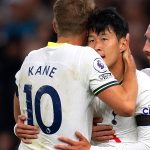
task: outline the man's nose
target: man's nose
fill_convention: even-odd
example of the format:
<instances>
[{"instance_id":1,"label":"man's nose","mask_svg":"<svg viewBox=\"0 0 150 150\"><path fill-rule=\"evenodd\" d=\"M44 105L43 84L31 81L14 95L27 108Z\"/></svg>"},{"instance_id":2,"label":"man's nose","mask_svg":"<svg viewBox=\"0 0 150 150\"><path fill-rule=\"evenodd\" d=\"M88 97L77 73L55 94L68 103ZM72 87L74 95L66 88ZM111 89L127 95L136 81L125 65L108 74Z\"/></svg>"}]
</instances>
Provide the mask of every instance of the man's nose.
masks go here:
<instances>
[{"instance_id":1,"label":"man's nose","mask_svg":"<svg viewBox=\"0 0 150 150\"><path fill-rule=\"evenodd\" d=\"M144 46L143 49L144 52L149 52L150 54L150 42L146 41Z\"/></svg>"},{"instance_id":2,"label":"man's nose","mask_svg":"<svg viewBox=\"0 0 150 150\"><path fill-rule=\"evenodd\" d=\"M98 52L102 51L102 45L100 41L101 40L96 40L95 45L95 50Z\"/></svg>"}]
</instances>

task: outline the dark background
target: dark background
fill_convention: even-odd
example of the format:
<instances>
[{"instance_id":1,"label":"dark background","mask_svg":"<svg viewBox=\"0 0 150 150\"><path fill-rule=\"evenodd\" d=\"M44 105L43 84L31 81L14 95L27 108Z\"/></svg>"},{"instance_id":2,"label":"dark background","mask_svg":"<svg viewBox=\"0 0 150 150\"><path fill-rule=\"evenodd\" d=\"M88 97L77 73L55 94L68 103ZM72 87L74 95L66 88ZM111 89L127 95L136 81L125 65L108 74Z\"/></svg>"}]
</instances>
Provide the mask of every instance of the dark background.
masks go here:
<instances>
[{"instance_id":1,"label":"dark background","mask_svg":"<svg viewBox=\"0 0 150 150\"><path fill-rule=\"evenodd\" d=\"M0 0L0 150L13 150L17 149L17 145L19 142L13 133L13 127L15 123L13 113L13 95L15 91L15 74L19 69L26 54L30 52L31 50L40 48L46 46L48 41L56 41L56 36L52 29L52 16L53 18L52 10L52 6L55 0ZM103 8L108 6L115 7L120 14L128 21L129 25L131 38L130 42L131 50L136 62L137 68L141 69L149 66L148 62L142 51L145 42L144 35L147 27L150 22L150 0L96 0L97 7Z\"/></svg>"}]
</instances>

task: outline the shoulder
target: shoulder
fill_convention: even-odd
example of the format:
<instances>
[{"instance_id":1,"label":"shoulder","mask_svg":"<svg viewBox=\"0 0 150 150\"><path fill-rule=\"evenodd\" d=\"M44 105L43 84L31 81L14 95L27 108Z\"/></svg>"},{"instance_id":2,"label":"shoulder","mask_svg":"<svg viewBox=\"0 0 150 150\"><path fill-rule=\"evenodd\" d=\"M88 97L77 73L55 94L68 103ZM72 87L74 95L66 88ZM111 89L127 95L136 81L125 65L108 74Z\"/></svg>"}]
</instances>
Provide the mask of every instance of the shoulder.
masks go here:
<instances>
[{"instance_id":1,"label":"shoulder","mask_svg":"<svg viewBox=\"0 0 150 150\"><path fill-rule=\"evenodd\" d=\"M32 57L30 56L35 56L41 54L43 52L44 52L45 49L47 49L47 47L44 47L39 49L33 50L26 56Z\"/></svg>"},{"instance_id":2,"label":"shoulder","mask_svg":"<svg viewBox=\"0 0 150 150\"><path fill-rule=\"evenodd\" d=\"M142 71L138 70L136 71L138 83L138 88L140 92L143 91L148 90L146 91L150 91L150 85L149 87L150 83L150 77L145 73Z\"/></svg>"},{"instance_id":3,"label":"shoulder","mask_svg":"<svg viewBox=\"0 0 150 150\"><path fill-rule=\"evenodd\" d=\"M148 108L148 106L150 102L150 77L148 75L141 71L137 70L137 72L135 73L137 73L138 89L137 103L136 110L136 114L143 114L143 108Z\"/></svg>"},{"instance_id":4,"label":"shoulder","mask_svg":"<svg viewBox=\"0 0 150 150\"><path fill-rule=\"evenodd\" d=\"M89 60L101 59L103 62L103 60L99 54L92 48L87 46L86 46L82 48L82 52L84 57L85 57Z\"/></svg>"},{"instance_id":5,"label":"shoulder","mask_svg":"<svg viewBox=\"0 0 150 150\"><path fill-rule=\"evenodd\" d=\"M78 51L80 51L87 54L89 53L98 55L96 51L92 48L88 46L82 46L69 44L65 44L64 46L67 46Z\"/></svg>"},{"instance_id":6,"label":"shoulder","mask_svg":"<svg viewBox=\"0 0 150 150\"><path fill-rule=\"evenodd\" d=\"M44 50L48 48L46 47L43 48L37 49L38 50L33 50L29 53L28 54L25 58L24 62L25 61L29 61L28 60L32 61L33 59L33 62L35 58L36 59L41 58L42 53L46 52Z\"/></svg>"},{"instance_id":7,"label":"shoulder","mask_svg":"<svg viewBox=\"0 0 150 150\"><path fill-rule=\"evenodd\" d=\"M136 70L137 78L139 80L143 79L144 81L146 79L150 81L150 80L149 76L144 72L146 71L140 70ZM149 69L149 71L150 71L150 70Z\"/></svg>"},{"instance_id":8,"label":"shoulder","mask_svg":"<svg viewBox=\"0 0 150 150\"><path fill-rule=\"evenodd\" d=\"M67 54L72 53L72 55L77 56L78 56L79 59L82 59L82 61L86 61L84 63L93 61L98 58L99 60L100 58L102 62L103 61L101 57L93 48L86 46L80 46L76 45L66 44L67 47L68 45L67 50L68 52L68 50L71 51Z\"/></svg>"},{"instance_id":9,"label":"shoulder","mask_svg":"<svg viewBox=\"0 0 150 150\"><path fill-rule=\"evenodd\" d=\"M141 70L142 71L148 75L149 77L150 75L150 68L146 68Z\"/></svg>"},{"instance_id":10,"label":"shoulder","mask_svg":"<svg viewBox=\"0 0 150 150\"><path fill-rule=\"evenodd\" d=\"M83 47L83 51L89 54L90 54L98 56L100 55L92 48L88 46L84 46L86 47Z\"/></svg>"}]
</instances>

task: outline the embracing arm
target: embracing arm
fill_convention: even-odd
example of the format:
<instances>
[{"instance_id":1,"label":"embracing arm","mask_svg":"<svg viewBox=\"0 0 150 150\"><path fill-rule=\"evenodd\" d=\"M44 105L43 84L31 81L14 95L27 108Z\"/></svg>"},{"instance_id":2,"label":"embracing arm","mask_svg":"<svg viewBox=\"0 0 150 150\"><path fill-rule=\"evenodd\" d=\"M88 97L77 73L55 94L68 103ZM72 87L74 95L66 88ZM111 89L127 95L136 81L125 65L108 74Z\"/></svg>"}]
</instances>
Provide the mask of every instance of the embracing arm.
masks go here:
<instances>
[{"instance_id":1,"label":"embracing arm","mask_svg":"<svg viewBox=\"0 0 150 150\"><path fill-rule=\"evenodd\" d=\"M39 134L38 128L35 126L28 125L24 124L24 121L26 121L26 117L23 115L21 115L19 102L19 98L18 98L15 93L14 98L14 116L16 123L15 128L14 128L16 136L22 140L22 142L27 143L25 144L29 144L33 142L29 139L36 139L37 137L38 132Z\"/></svg>"},{"instance_id":2,"label":"embracing arm","mask_svg":"<svg viewBox=\"0 0 150 150\"><path fill-rule=\"evenodd\" d=\"M21 113L20 110L19 99L16 95L16 94L15 92L14 99L14 114L15 122L17 122L18 117Z\"/></svg>"},{"instance_id":3,"label":"embracing arm","mask_svg":"<svg viewBox=\"0 0 150 150\"><path fill-rule=\"evenodd\" d=\"M136 68L134 60L131 54L129 49L125 51L123 56L125 67L124 78L122 84L123 85L117 85L109 87L98 94L97 96L109 106L119 115L122 116L130 116L134 113L135 109L137 94L138 89L136 73Z\"/></svg>"},{"instance_id":4,"label":"embracing arm","mask_svg":"<svg viewBox=\"0 0 150 150\"><path fill-rule=\"evenodd\" d=\"M138 126L137 129L138 134L138 138L137 142L134 143L130 143L126 144L120 143L115 145L115 148L112 147L108 145L108 147L101 147L95 146L91 146L91 150L100 150L101 148L105 150L116 150L114 149L119 150L134 150L132 149L141 150L149 150L150 148L150 126ZM95 141L97 141L101 143L105 142L112 139L113 137L114 132L111 127L112 126L100 125L96 125L98 126L93 126L92 135L92 139ZM150 116L146 116L149 118ZM144 122L143 120L142 122Z\"/></svg>"},{"instance_id":5,"label":"embracing arm","mask_svg":"<svg viewBox=\"0 0 150 150\"><path fill-rule=\"evenodd\" d=\"M137 128L138 132L138 141L134 143L130 143L126 144L120 143L116 145L114 146L116 147L105 147L91 146L90 150L102 150L100 149L105 150L149 150L150 148L150 126L140 126Z\"/></svg>"},{"instance_id":6,"label":"embracing arm","mask_svg":"<svg viewBox=\"0 0 150 150\"><path fill-rule=\"evenodd\" d=\"M108 141L113 139L114 136L113 136L115 132L113 129L113 126L109 125L100 124L102 123L102 118L100 117L101 118L96 117L98 118L93 118L93 122L92 133L92 139L93 141L91 142L95 142L96 141L101 143L105 142L109 142Z\"/></svg>"},{"instance_id":7,"label":"embracing arm","mask_svg":"<svg viewBox=\"0 0 150 150\"><path fill-rule=\"evenodd\" d=\"M147 127L138 127L138 142L125 144L121 143L118 144L114 147L103 147L95 146L91 146L90 142L79 132L76 132L76 135L79 140L80 141L75 141L66 137L60 137L59 140L69 145L59 144L55 145L55 148L61 150L79 150L77 149L84 150L149 150L150 148L150 136L149 138L150 132L150 128L149 126Z\"/></svg>"}]
</instances>

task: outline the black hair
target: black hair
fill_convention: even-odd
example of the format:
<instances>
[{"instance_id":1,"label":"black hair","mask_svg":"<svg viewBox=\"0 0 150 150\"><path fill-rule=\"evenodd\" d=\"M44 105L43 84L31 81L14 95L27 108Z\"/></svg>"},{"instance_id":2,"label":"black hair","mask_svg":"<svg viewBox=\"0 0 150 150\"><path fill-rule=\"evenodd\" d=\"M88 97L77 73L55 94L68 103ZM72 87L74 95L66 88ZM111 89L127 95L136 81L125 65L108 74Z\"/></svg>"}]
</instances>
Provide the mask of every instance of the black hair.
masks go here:
<instances>
[{"instance_id":1,"label":"black hair","mask_svg":"<svg viewBox=\"0 0 150 150\"><path fill-rule=\"evenodd\" d=\"M98 9L94 10L91 14L88 19L87 28L88 31L92 30L93 31L97 33L98 35L101 32L105 31L106 29L109 30L110 28L115 32L118 39L119 39L126 36L127 33L129 33L129 29L128 24L119 14L116 10L117 9L110 7L112 8L107 8L102 10Z\"/></svg>"}]
</instances>

